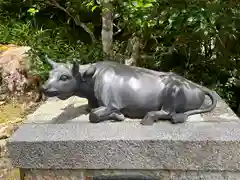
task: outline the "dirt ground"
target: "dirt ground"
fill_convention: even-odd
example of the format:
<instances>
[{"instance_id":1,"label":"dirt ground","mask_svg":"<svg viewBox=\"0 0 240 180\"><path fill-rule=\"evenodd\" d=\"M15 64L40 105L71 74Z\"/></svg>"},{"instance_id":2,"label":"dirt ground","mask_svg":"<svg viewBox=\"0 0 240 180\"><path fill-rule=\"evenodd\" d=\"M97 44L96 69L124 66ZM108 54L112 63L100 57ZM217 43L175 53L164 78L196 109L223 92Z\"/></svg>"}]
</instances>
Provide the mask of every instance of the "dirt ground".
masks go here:
<instances>
[{"instance_id":1,"label":"dirt ground","mask_svg":"<svg viewBox=\"0 0 240 180\"><path fill-rule=\"evenodd\" d=\"M2 103L4 102L0 102L0 180L19 180L20 178L18 169L12 169L11 165L6 147L6 141L12 133L16 130L26 117L26 115L36 110L36 108L42 103L24 102L24 100L11 100L13 101Z\"/></svg>"}]
</instances>

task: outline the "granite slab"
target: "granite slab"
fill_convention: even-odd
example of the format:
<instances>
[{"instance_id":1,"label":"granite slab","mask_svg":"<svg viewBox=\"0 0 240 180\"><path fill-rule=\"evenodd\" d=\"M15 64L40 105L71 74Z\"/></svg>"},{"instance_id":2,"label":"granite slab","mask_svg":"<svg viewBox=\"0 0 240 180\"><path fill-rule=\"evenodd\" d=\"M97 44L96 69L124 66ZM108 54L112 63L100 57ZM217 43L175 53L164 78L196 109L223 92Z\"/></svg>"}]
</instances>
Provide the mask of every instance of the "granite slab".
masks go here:
<instances>
[{"instance_id":1,"label":"granite slab","mask_svg":"<svg viewBox=\"0 0 240 180\"><path fill-rule=\"evenodd\" d=\"M26 120L11 137L8 142L8 147L13 166L21 168L32 169L112 169L149 170L164 169L192 171L240 171L240 120L218 95L218 103L213 112L204 114L191 116L186 123L180 124L173 124L161 121L151 126L142 126L139 119L128 119L123 122L116 122L108 121L96 124L91 124L88 120L88 115L85 110L87 101L84 99L73 97L65 101L57 100L52 100L43 105L35 112L28 116Z\"/></svg>"}]
</instances>

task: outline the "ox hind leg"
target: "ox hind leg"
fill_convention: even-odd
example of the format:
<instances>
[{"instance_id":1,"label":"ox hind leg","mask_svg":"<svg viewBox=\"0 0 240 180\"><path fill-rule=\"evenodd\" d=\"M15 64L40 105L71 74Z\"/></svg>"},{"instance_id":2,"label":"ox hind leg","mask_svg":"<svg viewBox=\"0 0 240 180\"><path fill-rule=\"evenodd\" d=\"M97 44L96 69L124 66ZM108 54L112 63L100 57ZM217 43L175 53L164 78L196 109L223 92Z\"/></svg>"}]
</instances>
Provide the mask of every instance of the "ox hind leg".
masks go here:
<instances>
[{"instance_id":1,"label":"ox hind leg","mask_svg":"<svg viewBox=\"0 0 240 180\"><path fill-rule=\"evenodd\" d=\"M160 120L170 120L172 124L182 123L186 121L187 119L187 115L183 113L179 113L173 112L170 113L169 111L161 110L159 111L154 111L148 112L146 116L144 117L140 123L143 125L153 125L154 122L156 122Z\"/></svg>"},{"instance_id":2,"label":"ox hind leg","mask_svg":"<svg viewBox=\"0 0 240 180\"><path fill-rule=\"evenodd\" d=\"M188 115L184 114L185 110L185 108L187 101L183 90L181 87L176 90L177 89L172 89L172 91L169 91L167 96L165 96L165 98L163 102L162 109L159 111L154 111L148 112L146 116L142 119L141 124L144 125L151 125L155 122L161 120L170 120L172 124L182 123L186 121L187 120L187 116ZM175 93L174 94L174 95L171 94Z\"/></svg>"},{"instance_id":3,"label":"ox hind leg","mask_svg":"<svg viewBox=\"0 0 240 180\"><path fill-rule=\"evenodd\" d=\"M97 123L102 122L107 120L122 121L126 118L124 116L119 110L103 106L101 106L99 107L91 110L91 111L89 115L89 121L92 123Z\"/></svg>"},{"instance_id":4,"label":"ox hind leg","mask_svg":"<svg viewBox=\"0 0 240 180\"><path fill-rule=\"evenodd\" d=\"M169 120L171 119L171 115L166 111L162 110L158 111L154 111L148 112L146 116L141 120L140 124L145 125L153 125L154 123L155 122L159 120L159 119L164 120Z\"/></svg>"},{"instance_id":5,"label":"ox hind leg","mask_svg":"<svg viewBox=\"0 0 240 180\"><path fill-rule=\"evenodd\" d=\"M146 116L142 119L140 123L143 125L153 125L155 121L156 122L160 120L170 120L172 124L182 123L186 121L188 116L183 113L170 113L166 111L162 110L158 111L154 111L148 112Z\"/></svg>"}]
</instances>

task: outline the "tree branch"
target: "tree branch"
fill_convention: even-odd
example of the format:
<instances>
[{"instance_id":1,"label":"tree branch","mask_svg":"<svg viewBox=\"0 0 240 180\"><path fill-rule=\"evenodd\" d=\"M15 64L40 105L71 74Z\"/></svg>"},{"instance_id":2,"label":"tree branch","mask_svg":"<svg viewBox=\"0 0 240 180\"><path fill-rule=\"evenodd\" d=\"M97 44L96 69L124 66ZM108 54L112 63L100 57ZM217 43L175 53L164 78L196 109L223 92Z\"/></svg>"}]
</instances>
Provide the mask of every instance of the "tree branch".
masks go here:
<instances>
[{"instance_id":1,"label":"tree branch","mask_svg":"<svg viewBox=\"0 0 240 180\"><path fill-rule=\"evenodd\" d=\"M116 32L112 35L114 36L120 33L122 30L119 26L114 23L113 22L113 26L114 26L118 29L117 32Z\"/></svg>"},{"instance_id":2,"label":"tree branch","mask_svg":"<svg viewBox=\"0 0 240 180\"><path fill-rule=\"evenodd\" d=\"M74 17L69 11L56 2L56 0L49 0L45 2L47 3L46 4L56 7L60 9L70 16L74 21L76 25L81 27L89 34L91 38L93 43L97 42L96 41L96 39L94 35L90 29L83 23L81 22L79 17L78 15Z\"/></svg>"}]
</instances>

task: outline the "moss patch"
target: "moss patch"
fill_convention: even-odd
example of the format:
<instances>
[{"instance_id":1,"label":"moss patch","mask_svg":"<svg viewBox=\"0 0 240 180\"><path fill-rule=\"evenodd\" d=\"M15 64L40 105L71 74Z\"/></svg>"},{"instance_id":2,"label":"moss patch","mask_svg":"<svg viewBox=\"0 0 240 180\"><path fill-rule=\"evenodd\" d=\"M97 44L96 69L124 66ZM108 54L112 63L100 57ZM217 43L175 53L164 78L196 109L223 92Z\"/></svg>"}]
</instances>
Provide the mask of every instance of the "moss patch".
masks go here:
<instances>
[{"instance_id":1,"label":"moss patch","mask_svg":"<svg viewBox=\"0 0 240 180\"><path fill-rule=\"evenodd\" d=\"M0 108L0 123L4 123L9 121L13 121L17 118L18 118L22 117L23 111L22 104L15 102L9 102L9 103L1 105Z\"/></svg>"}]
</instances>

